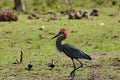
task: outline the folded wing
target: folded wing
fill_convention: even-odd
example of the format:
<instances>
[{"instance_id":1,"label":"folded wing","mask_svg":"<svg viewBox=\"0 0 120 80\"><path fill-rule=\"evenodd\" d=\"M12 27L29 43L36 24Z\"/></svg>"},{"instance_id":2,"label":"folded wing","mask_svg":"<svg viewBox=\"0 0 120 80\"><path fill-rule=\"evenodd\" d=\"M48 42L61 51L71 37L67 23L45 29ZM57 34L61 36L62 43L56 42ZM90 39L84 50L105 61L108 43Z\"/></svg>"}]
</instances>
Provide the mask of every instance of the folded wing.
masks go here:
<instances>
[{"instance_id":1,"label":"folded wing","mask_svg":"<svg viewBox=\"0 0 120 80\"><path fill-rule=\"evenodd\" d=\"M91 57L82 51L80 49L69 44L64 44L63 47L63 52L68 56L72 58L74 58L78 59L78 58L82 59L86 59L91 60Z\"/></svg>"}]
</instances>

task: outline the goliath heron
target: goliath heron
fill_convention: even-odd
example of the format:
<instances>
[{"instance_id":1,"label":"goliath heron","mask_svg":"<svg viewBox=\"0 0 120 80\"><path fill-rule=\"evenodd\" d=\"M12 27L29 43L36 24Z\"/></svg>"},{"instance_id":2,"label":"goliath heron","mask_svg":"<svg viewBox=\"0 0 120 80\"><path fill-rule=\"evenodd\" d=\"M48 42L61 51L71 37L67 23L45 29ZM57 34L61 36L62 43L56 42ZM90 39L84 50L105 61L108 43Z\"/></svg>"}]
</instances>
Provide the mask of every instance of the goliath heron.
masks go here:
<instances>
[{"instance_id":1,"label":"goliath heron","mask_svg":"<svg viewBox=\"0 0 120 80\"><path fill-rule=\"evenodd\" d=\"M59 33L52 38L52 39L57 38L56 42L56 46L59 52L64 52L65 54L66 55L71 58L71 59L73 63L74 69L75 70L71 71L70 75L72 79L73 80L74 80L75 72L77 70L84 65L80 62L79 58L80 59L84 59L91 60L91 57L82 51L78 48L71 45L72 44L65 43L67 44L62 44L62 41L66 39L68 34L67 30L63 28L64 29L60 29ZM75 58L80 64L80 66L78 67L76 67L74 60Z\"/></svg>"}]
</instances>

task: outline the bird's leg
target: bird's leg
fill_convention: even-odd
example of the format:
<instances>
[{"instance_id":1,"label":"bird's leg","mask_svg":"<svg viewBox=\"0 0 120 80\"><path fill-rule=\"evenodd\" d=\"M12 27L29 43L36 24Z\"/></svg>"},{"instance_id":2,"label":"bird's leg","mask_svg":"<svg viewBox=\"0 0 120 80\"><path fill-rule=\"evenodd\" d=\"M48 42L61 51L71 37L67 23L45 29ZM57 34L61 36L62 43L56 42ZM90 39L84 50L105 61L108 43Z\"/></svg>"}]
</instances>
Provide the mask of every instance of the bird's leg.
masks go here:
<instances>
[{"instance_id":1,"label":"bird's leg","mask_svg":"<svg viewBox=\"0 0 120 80\"><path fill-rule=\"evenodd\" d=\"M71 73L75 72L76 70L83 66L83 64L78 60L80 59L76 59L80 64L80 66L76 68L74 61L75 60L71 60L73 61L74 69Z\"/></svg>"},{"instance_id":2,"label":"bird's leg","mask_svg":"<svg viewBox=\"0 0 120 80\"><path fill-rule=\"evenodd\" d=\"M75 71L84 65L79 61L79 59L76 60L80 63L80 66L75 69Z\"/></svg>"},{"instance_id":3,"label":"bird's leg","mask_svg":"<svg viewBox=\"0 0 120 80\"><path fill-rule=\"evenodd\" d=\"M73 59L72 58L74 69L75 71L76 67Z\"/></svg>"},{"instance_id":4,"label":"bird's leg","mask_svg":"<svg viewBox=\"0 0 120 80\"><path fill-rule=\"evenodd\" d=\"M76 68L74 61L75 60L71 60L73 61L73 65L75 66L73 71L72 71L70 75L71 75L72 79L74 80L75 72L76 70L83 66L83 65L79 60L78 58L77 60L80 64L80 66Z\"/></svg>"},{"instance_id":5,"label":"bird's leg","mask_svg":"<svg viewBox=\"0 0 120 80\"><path fill-rule=\"evenodd\" d=\"M70 75L72 79L73 80L74 80L75 72L76 67L73 59L72 60L74 68L74 69L75 70L71 71Z\"/></svg>"}]
</instances>

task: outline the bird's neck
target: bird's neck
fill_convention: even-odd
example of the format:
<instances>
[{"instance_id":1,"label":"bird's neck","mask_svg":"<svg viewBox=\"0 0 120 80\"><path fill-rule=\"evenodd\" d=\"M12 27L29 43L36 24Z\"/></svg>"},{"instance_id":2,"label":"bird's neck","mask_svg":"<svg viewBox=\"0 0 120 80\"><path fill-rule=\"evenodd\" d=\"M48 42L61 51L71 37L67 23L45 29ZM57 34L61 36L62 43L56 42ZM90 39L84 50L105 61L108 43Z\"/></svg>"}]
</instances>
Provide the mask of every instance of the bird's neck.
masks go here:
<instances>
[{"instance_id":1,"label":"bird's neck","mask_svg":"<svg viewBox=\"0 0 120 80\"><path fill-rule=\"evenodd\" d=\"M62 36L60 38L59 36L57 40L56 41L56 46L59 52L62 52L63 50L62 40L63 40L67 37Z\"/></svg>"},{"instance_id":2,"label":"bird's neck","mask_svg":"<svg viewBox=\"0 0 120 80\"><path fill-rule=\"evenodd\" d=\"M30 65L32 65L32 62L30 62Z\"/></svg>"},{"instance_id":3,"label":"bird's neck","mask_svg":"<svg viewBox=\"0 0 120 80\"><path fill-rule=\"evenodd\" d=\"M54 64L54 61L52 59L52 64Z\"/></svg>"}]
</instances>

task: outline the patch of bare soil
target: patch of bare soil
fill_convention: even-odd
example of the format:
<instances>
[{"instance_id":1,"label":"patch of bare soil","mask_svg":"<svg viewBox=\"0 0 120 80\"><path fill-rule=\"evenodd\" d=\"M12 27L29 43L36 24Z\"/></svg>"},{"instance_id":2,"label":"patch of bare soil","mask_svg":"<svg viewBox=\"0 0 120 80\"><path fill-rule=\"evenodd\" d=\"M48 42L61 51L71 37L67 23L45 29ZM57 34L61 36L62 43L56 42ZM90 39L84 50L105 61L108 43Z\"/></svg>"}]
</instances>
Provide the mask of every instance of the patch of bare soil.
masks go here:
<instances>
[{"instance_id":1,"label":"patch of bare soil","mask_svg":"<svg viewBox=\"0 0 120 80\"><path fill-rule=\"evenodd\" d=\"M94 53L90 56L94 59L95 58L107 57L110 56L120 56L120 52L108 52L103 54L99 53Z\"/></svg>"},{"instance_id":2,"label":"patch of bare soil","mask_svg":"<svg viewBox=\"0 0 120 80\"><path fill-rule=\"evenodd\" d=\"M88 76L91 76L87 79L85 80L119 80L120 78L112 75L106 74L97 73L93 73Z\"/></svg>"}]
</instances>

